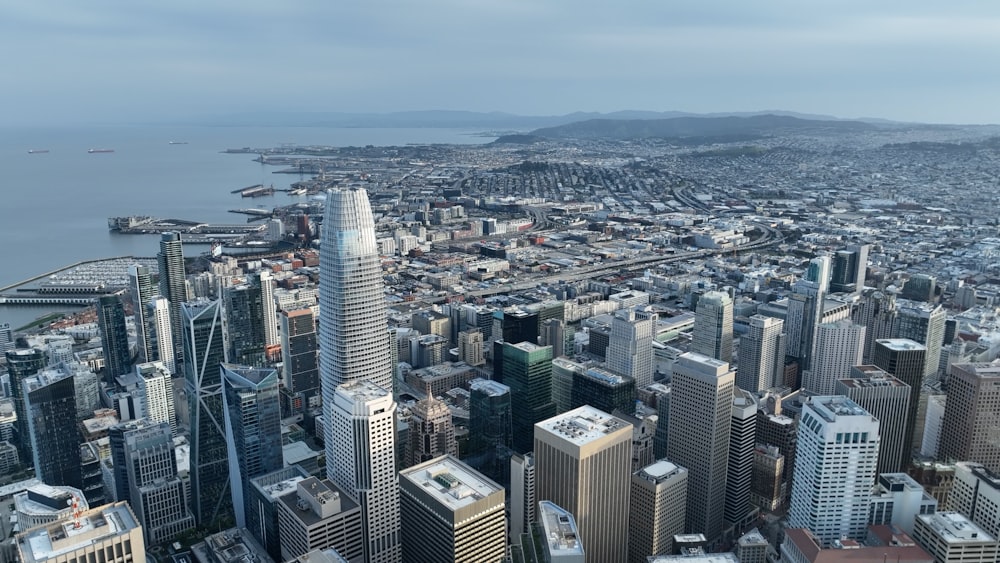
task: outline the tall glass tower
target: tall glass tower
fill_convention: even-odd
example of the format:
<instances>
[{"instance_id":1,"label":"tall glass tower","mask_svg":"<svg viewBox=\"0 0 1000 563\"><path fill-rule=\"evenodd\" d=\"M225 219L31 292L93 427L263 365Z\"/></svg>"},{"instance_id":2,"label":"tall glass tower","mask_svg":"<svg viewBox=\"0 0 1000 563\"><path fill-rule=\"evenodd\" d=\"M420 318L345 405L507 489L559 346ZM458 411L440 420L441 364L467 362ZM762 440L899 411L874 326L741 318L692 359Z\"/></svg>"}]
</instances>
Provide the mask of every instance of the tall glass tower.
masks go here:
<instances>
[{"instance_id":1,"label":"tall glass tower","mask_svg":"<svg viewBox=\"0 0 1000 563\"><path fill-rule=\"evenodd\" d=\"M320 327L321 375L324 405L332 405L336 386L365 379L385 389L392 389L392 370L383 278L375 235L374 221L366 189L333 189L328 191L321 241L320 260Z\"/></svg>"},{"instance_id":2,"label":"tall glass tower","mask_svg":"<svg viewBox=\"0 0 1000 563\"><path fill-rule=\"evenodd\" d=\"M97 319L100 330L105 363L105 381L110 385L114 385L116 378L131 371L131 359L128 341L128 336L123 303L117 295L106 295L99 299L97 309Z\"/></svg>"},{"instance_id":3,"label":"tall glass tower","mask_svg":"<svg viewBox=\"0 0 1000 563\"><path fill-rule=\"evenodd\" d=\"M135 264L129 267L129 297L135 320L137 335L137 345L139 362L150 362L156 359L152 350L152 338L148 324L147 304L157 292L152 285L152 278L148 268L139 264Z\"/></svg>"},{"instance_id":4,"label":"tall glass tower","mask_svg":"<svg viewBox=\"0 0 1000 563\"><path fill-rule=\"evenodd\" d=\"M175 351L174 355L176 360L183 360L181 304L185 301L187 296L185 282L185 267L181 241L179 233L169 232L161 234L160 251L157 256L159 276L159 293L169 301L170 307L170 319L172 330L172 339Z\"/></svg>"}]
</instances>

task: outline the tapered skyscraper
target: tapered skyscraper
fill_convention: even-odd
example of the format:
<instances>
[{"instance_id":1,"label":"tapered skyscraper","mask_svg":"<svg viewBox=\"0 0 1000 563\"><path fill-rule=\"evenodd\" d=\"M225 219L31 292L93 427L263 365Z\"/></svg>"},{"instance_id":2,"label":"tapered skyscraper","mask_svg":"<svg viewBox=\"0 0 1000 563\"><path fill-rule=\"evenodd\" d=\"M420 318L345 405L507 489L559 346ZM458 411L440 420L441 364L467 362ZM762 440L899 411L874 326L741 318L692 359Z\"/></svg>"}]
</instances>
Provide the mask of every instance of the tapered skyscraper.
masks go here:
<instances>
[{"instance_id":1,"label":"tapered skyscraper","mask_svg":"<svg viewBox=\"0 0 1000 563\"><path fill-rule=\"evenodd\" d=\"M321 241L320 304L321 308L320 327L321 376L324 404L333 404L336 386L365 379L385 389L392 389L392 370L383 278L375 235L374 221L366 189L333 189L328 191Z\"/></svg>"},{"instance_id":2,"label":"tapered skyscraper","mask_svg":"<svg viewBox=\"0 0 1000 563\"><path fill-rule=\"evenodd\" d=\"M159 275L159 293L168 300L175 360L183 360L183 349L182 344L183 324L181 314L181 304L187 300L185 281L186 273L181 239L179 233L170 232L161 234L160 251L157 256Z\"/></svg>"}]
</instances>

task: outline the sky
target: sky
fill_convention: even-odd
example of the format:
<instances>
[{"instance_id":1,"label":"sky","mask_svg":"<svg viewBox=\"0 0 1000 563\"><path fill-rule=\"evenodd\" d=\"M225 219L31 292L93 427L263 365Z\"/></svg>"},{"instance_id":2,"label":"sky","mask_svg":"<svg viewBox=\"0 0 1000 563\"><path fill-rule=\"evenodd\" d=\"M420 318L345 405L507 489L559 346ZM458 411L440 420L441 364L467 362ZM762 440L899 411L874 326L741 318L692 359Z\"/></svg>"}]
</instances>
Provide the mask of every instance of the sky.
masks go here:
<instances>
[{"instance_id":1,"label":"sky","mask_svg":"<svg viewBox=\"0 0 1000 563\"><path fill-rule=\"evenodd\" d=\"M561 0L242 0L170 0L162 3L127 0L0 0L0 124L33 125L167 121L250 112L385 112L434 109L508 112L525 115L553 115L581 111L635 110L717 112L775 109L832 115L943 123L1000 123L1000 2L955 0Z\"/></svg>"}]
</instances>

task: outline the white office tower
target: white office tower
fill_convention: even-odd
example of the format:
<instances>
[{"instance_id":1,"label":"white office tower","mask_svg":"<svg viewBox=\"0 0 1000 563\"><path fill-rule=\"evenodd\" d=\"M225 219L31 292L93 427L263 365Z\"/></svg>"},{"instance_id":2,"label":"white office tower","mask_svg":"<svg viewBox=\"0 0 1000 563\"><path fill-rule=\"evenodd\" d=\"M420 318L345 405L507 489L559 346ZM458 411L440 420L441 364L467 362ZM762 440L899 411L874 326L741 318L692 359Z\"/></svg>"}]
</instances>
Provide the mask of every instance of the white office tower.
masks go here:
<instances>
[{"instance_id":1,"label":"white office tower","mask_svg":"<svg viewBox=\"0 0 1000 563\"><path fill-rule=\"evenodd\" d=\"M366 191L362 189L328 189L320 252L320 373L324 404L333 404L335 391L339 385L365 379L386 390L392 390L392 366L382 270L375 237L374 220ZM334 453L327 445L328 462Z\"/></svg>"},{"instance_id":2,"label":"white office tower","mask_svg":"<svg viewBox=\"0 0 1000 563\"><path fill-rule=\"evenodd\" d=\"M443 455L402 471L399 476L401 524L404 561L415 563L438 561L452 561L456 563L501 563L507 551L505 489L451 455Z\"/></svg>"},{"instance_id":3,"label":"white office tower","mask_svg":"<svg viewBox=\"0 0 1000 563\"><path fill-rule=\"evenodd\" d=\"M728 524L741 524L751 511L751 496L757 411L757 404L751 392L736 388L733 399L726 490L725 519Z\"/></svg>"},{"instance_id":4,"label":"white office tower","mask_svg":"<svg viewBox=\"0 0 1000 563\"><path fill-rule=\"evenodd\" d=\"M687 497L687 470L666 460L660 460L634 473L631 478L631 492L629 522L629 563L645 563L648 556L673 553L673 537L684 532Z\"/></svg>"},{"instance_id":5,"label":"white office tower","mask_svg":"<svg viewBox=\"0 0 1000 563\"><path fill-rule=\"evenodd\" d=\"M128 273L129 291L129 298L134 317L137 336L136 345L139 362L153 361L152 340L147 319L147 312L146 305L158 291L153 285L151 276L148 268L139 264L134 264L129 267Z\"/></svg>"},{"instance_id":6,"label":"white office tower","mask_svg":"<svg viewBox=\"0 0 1000 563\"><path fill-rule=\"evenodd\" d=\"M536 512L537 504L536 499L535 458L531 452L522 455L513 454L510 459L511 483L510 527L509 532L511 543L517 543L521 533L530 533L530 529L536 519Z\"/></svg>"},{"instance_id":7,"label":"white office tower","mask_svg":"<svg viewBox=\"0 0 1000 563\"><path fill-rule=\"evenodd\" d=\"M616 311L611 326L611 332L606 353L606 368L615 373L634 378L636 389L643 388L653 383L653 353L652 344L657 316L656 313L638 312L633 309Z\"/></svg>"},{"instance_id":8,"label":"white office tower","mask_svg":"<svg viewBox=\"0 0 1000 563\"><path fill-rule=\"evenodd\" d=\"M147 303L147 314L153 359L162 362L171 374L176 374L175 351L170 312L170 303L165 297L155 297Z\"/></svg>"},{"instance_id":9,"label":"white office tower","mask_svg":"<svg viewBox=\"0 0 1000 563\"><path fill-rule=\"evenodd\" d=\"M696 353L684 353L674 365L668 427L667 458L688 470L688 497L685 532L703 534L711 541L719 538L723 530L733 404L735 387L735 374L728 363Z\"/></svg>"},{"instance_id":10,"label":"white office tower","mask_svg":"<svg viewBox=\"0 0 1000 563\"><path fill-rule=\"evenodd\" d=\"M627 562L629 495L631 470L632 428L629 423L587 405L537 423L534 427L534 453L536 461L536 498L552 501L575 516L582 541L586 548L586 562L591 563L623 563Z\"/></svg>"},{"instance_id":11,"label":"white office tower","mask_svg":"<svg viewBox=\"0 0 1000 563\"><path fill-rule=\"evenodd\" d=\"M162 361L137 364L135 368L137 375L141 378L141 382L144 387L146 400L146 411L145 415L152 423L167 422L173 436L177 436L177 424L175 411L174 396L171 373Z\"/></svg>"},{"instance_id":12,"label":"white office tower","mask_svg":"<svg viewBox=\"0 0 1000 563\"><path fill-rule=\"evenodd\" d=\"M697 303L691 351L723 361L728 363L732 361L733 341L733 301L727 293L714 291L704 293L699 299Z\"/></svg>"},{"instance_id":13,"label":"white office tower","mask_svg":"<svg viewBox=\"0 0 1000 563\"><path fill-rule=\"evenodd\" d=\"M937 511L938 501L927 493L919 483L905 473L883 473L878 476L877 483L873 491L869 513L869 525L894 525L908 534L912 535L916 515L931 514Z\"/></svg>"},{"instance_id":14,"label":"white office tower","mask_svg":"<svg viewBox=\"0 0 1000 563\"><path fill-rule=\"evenodd\" d=\"M875 481L879 443L879 421L850 399L842 396L814 396L807 399L800 418L789 514L788 519L789 527L810 529L826 548L836 540L847 538L862 541L866 536L872 487Z\"/></svg>"},{"instance_id":15,"label":"white office tower","mask_svg":"<svg viewBox=\"0 0 1000 563\"><path fill-rule=\"evenodd\" d=\"M864 342L865 327L846 319L835 322L820 324L816 329L816 342L812 357L811 368L803 373L802 388L817 395L829 395L834 394L837 380L850 377L852 366L861 364Z\"/></svg>"},{"instance_id":16,"label":"white office tower","mask_svg":"<svg viewBox=\"0 0 1000 563\"><path fill-rule=\"evenodd\" d=\"M330 401L324 400L323 409L327 419L326 440L326 461L328 478L344 491L354 496L362 510L366 561L370 563L397 563L401 561L399 493L395 451L395 418L396 405L389 390L366 380L344 383L334 389Z\"/></svg>"},{"instance_id":17,"label":"white office tower","mask_svg":"<svg viewBox=\"0 0 1000 563\"><path fill-rule=\"evenodd\" d=\"M739 388L753 393L764 391L773 387L782 380L786 347L783 320L762 315L752 315L749 320L749 329L747 334L741 338L738 357L739 361L736 379L736 383Z\"/></svg>"},{"instance_id":18,"label":"white office tower","mask_svg":"<svg viewBox=\"0 0 1000 563\"><path fill-rule=\"evenodd\" d=\"M954 480L948 498L949 507L967 516L976 524L995 537L1000 537L1000 476L993 472L983 465L975 462L959 462L954 465Z\"/></svg>"},{"instance_id":19,"label":"white office tower","mask_svg":"<svg viewBox=\"0 0 1000 563\"><path fill-rule=\"evenodd\" d=\"M264 323L264 338L266 347L276 346L281 344L281 340L279 335L277 311L274 295L273 277L270 271L265 269L260 271L258 275L260 284Z\"/></svg>"}]
</instances>

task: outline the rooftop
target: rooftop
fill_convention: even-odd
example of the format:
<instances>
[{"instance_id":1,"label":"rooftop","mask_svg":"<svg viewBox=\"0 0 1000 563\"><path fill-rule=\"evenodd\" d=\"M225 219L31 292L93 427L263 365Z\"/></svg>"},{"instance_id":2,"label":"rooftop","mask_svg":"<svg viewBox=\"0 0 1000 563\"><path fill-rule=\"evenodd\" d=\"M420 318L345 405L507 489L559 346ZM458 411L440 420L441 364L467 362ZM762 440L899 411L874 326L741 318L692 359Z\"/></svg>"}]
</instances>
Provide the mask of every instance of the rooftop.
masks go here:
<instances>
[{"instance_id":1,"label":"rooftop","mask_svg":"<svg viewBox=\"0 0 1000 563\"><path fill-rule=\"evenodd\" d=\"M925 346L909 339L891 338L893 339L879 339L875 341L881 344L890 350L895 351L926 350Z\"/></svg>"},{"instance_id":2,"label":"rooftop","mask_svg":"<svg viewBox=\"0 0 1000 563\"><path fill-rule=\"evenodd\" d=\"M124 535L140 526L126 502L119 502L83 512L76 521L69 519L33 528L19 535L17 541L25 563L31 563L57 557L64 554L83 549L109 536Z\"/></svg>"},{"instance_id":3,"label":"rooftop","mask_svg":"<svg viewBox=\"0 0 1000 563\"><path fill-rule=\"evenodd\" d=\"M492 397L497 397L510 394L510 387L496 381L483 379L475 379L470 382L470 390L482 393Z\"/></svg>"},{"instance_id":4,"label":"rooftop","mask_svg":"<svg viewBox=\"0 0 1000 563\"><path fill-rule=\"evenodd\" d=\"M583 445L625 428L631 433L631 425L620 419L588 405L584 405L578 408L537 423L536 427L558 436L577 445Z\"/></svg>"},{"instance_id":5,"label":"rooftop","mask_svg":"<svg viewBox=\"0 0 1000 563\"><path fill-rule=\"evenodd\" d=\"M445 455L420 464L400 472L400 479L405 479L420 487L437 501L452 511L468 506L496 492L503 492L503 488L452 456Z\"/></svg>"},{"instance_id":6,"label":"rooftop","mask_svg":"<svg viewBox=\"0 0 1000 563\"><path fill-rule=\"evenodd\" d=\"M671 462L666 460L660 460L638 471L638 475L645 479L658 482L672 476L686 471L686 469L682 468Z\"/></svg>"},{"instance_id":7,"label":"rooftop","mask_svg":"<svg viewBox=\"0 0 1000 563\"><path fill-rule=\"evenodd\" d=\"M941 539L950 544L955 543L991 543L996 541L993 537L963 515L957 512L949 512L945 511L927 515L918 515L917 518L933 530Z\"/></svg>"},{"instance_id":8,"label":"rooftop","mask_svg":"<svg viewBox=\"0 0 1000 563\"><path fill-rule=\"evenodd\" d=\"M577 527L574 516L551 501L540 501L538 508L538 520L550 553L562 555L584 555L584 548L579 539Z\"/></svg>"},{"instance_id":9,"label":"rooftop","mask_svg":"<svg viewBox=\"0 0 1000 563\"><path fill-rule=\"evenodd\" d=\"M872 417L865 409L845 396L834 396L816 396L810 397L807 404L811 406L813 411L828 422L834 422L838 417L851 416L859 416Z\"/></svg>"}]
</instances>

